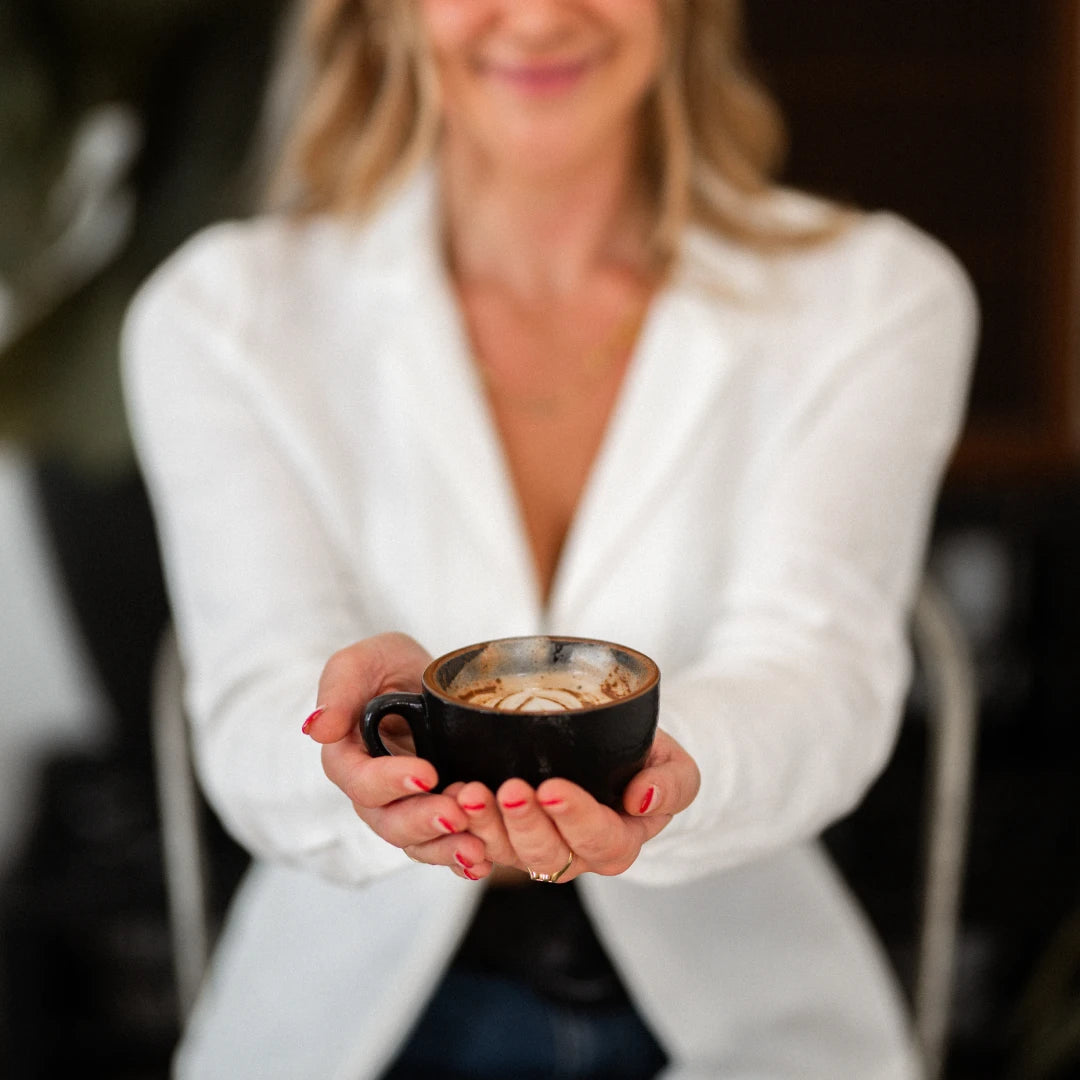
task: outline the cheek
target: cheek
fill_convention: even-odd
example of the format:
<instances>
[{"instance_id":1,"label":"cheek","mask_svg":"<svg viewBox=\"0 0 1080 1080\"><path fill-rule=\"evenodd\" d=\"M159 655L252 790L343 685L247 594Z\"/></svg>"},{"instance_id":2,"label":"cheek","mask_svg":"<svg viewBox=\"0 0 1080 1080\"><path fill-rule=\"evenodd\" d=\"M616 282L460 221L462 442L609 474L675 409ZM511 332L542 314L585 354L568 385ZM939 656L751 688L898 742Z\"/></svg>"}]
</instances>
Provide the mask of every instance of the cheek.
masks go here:
<instances>
[{"instance_id":1,"label":"cheek","mask_svg":"<svg viewBox=\"0 0 1080 1080\"><path fill-rule=\"evenodd\" d=\"M615 29L617 33L627 41L635 40L639 46L661 50L665 30L667 0L589 0L589 5L597 20Z\"/></svg>"},{"instance_id":2,"label":"cheek","mask_svg":"<svg viewBox=\"0 0 1080 1080\"><path fill-rule=\"evenodd\" d=\"M473 40L491 16L492 0L420 0L418 7L418 18L421 31L436 55L449 56L466 48Z\"/></svg>"},{"instance_id":3,"label":"cheek","mask_svg":"<svg viewBox=\"0 0 1080 1080\"><path fill-rule=\"evenodd\" d=\"M625 61L623 72L642 88L655 82L663 65L666 47L665 4L660 0L591 0L594 11L606 21L620 40Z\"/></svg>"},{"instance_id":4,"label":"cheek","mask_svg":"<svg viewBox=\"0 0 1080 1080\"><path fill-rule=\"evenodd\" d=\"M634 25L634 32L640 49L648 55L653 66L658 70L662 63L666 48L667 27L663 12L663 5L657 0L641 0L636 4L628 4L627 7L635 6L640 10L640 14Z\"/></svg>"},{"instance_id":5,"label":"cheek","mask_svg":"<svg viewBox=\"0 0 1080 1080\"><path fill-rule=\"evenodd\" d=\"M463 60L467 53L467 47L475 32L474 27L482 4L481 0L419 0L416 7L418 31L425 41L441 91L441 105L445 113L457 112L457 104L462 94L461 83Z\"/></svg>"}]
</instances>

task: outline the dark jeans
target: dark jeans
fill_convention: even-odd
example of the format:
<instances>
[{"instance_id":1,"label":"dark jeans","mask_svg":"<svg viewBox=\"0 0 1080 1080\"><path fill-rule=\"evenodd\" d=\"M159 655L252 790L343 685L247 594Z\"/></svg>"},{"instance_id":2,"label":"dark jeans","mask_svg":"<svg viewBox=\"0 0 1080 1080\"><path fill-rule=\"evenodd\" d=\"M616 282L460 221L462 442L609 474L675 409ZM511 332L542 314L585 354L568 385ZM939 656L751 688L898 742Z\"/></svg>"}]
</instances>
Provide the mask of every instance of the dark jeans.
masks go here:
<instances>
[{"instance_id":1,"label":"dark jeans","mask_svg":"<svg viewBox=\"0 0 1080 1080\"><path fill-rule=\"evenodd\" d=\"M666 1055L630 1004L609 1008L566 1006L543 997L525 983L501 975L451 968L424 1012L394 1066L384 1075L383 1080L651 1080L666 1062Z\"/></svg>"}]
</instances>

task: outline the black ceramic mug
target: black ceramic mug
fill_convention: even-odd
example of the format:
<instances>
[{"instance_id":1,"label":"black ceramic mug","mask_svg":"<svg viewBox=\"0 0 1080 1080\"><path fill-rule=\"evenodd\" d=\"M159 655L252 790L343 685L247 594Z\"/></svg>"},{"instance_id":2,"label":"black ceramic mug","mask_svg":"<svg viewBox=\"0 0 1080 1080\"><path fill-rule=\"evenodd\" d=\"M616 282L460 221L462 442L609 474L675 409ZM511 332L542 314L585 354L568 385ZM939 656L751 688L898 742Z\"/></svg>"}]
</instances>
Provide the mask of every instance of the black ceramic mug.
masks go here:
<instances>
[{"instance_id":1,"label":"black ceramic mug","mask_svg":"<svg viewBox=\"0 0 1080 1080\"><path fill-rule=\"evenodd\" d=\"M603 803L617 808L626 783L642 768L655 734L658 713L659 669L646 655L627 647L593 639L552 636L501 639L460 648L432 661L423 673L421 693L394 692L377 696L366 705L361 734L371 755L389 755L379 731L380 720L389 715L402 716L412 732L416 753L436 766L441 788L456 781L481 781L494 792L507 778L519 777L535 787L545 779L558 776L578 784Z\"/></svg>"}]
</instances>

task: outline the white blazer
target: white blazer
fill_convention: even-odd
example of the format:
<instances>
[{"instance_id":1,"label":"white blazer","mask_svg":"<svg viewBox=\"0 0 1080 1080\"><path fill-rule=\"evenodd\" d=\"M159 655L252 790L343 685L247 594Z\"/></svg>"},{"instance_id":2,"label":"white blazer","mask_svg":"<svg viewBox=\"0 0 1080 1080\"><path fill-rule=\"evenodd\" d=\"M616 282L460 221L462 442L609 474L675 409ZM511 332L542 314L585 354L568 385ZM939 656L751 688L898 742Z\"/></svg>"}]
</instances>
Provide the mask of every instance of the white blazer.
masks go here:
<instances>
[{"instance_id":1,"label":"white blazer","mask_svg":"<svg viewBox=\"0 0 1080 1080\"><path fill-rule=\"evenodd\" d=\"M661 723L696 757L703 778L700 794L619 878L582 877L583 899L640 1009L671 1056L670 1078L906 1080L918 1074L896 989L867 928L813 838L856 804L890 755L909 674L906 625L938 483L963 413L976 318L970 285L951 255L894 215L869 214L828 244L770 258L691 229L677 274L654 303L569 535L547 605L542 603L513 487L438 252L435 177L423 172L367 225L271 218L218 226L193 239L136 297L125 332L125 374L132 424L155 507L186 666L200 778L226 826L257 858L232 910L211 976L177 1057L177 1076L231 1080L364 1080L389 1063L465 929L483 887L413 863L368 830L321 771L318 747L299 733L324 662L341 645L390 628L412 634L434 654L489 637L548 632L602 636L649 652L662 669ZM818 214L810 199L778 196L778 213Z\"/></svg>"}]
</instances>

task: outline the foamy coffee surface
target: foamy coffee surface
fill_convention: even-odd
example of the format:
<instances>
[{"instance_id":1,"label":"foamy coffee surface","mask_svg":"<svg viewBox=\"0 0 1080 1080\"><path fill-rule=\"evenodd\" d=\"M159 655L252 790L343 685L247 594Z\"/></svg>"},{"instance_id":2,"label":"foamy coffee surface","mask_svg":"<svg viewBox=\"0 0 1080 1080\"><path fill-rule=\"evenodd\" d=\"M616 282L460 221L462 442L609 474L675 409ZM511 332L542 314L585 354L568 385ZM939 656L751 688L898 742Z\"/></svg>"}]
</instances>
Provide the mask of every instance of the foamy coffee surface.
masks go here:
<instances>
[{"instance_id":1,"label":"foamy coffee surface","mask_svg":"<svg viewBox=\"0 0 1080 1080\"><path fill-rule=\"evenodd\" d=\"M613 663L607 650L584 647L575 648L572 662L568 665L552 664L546 653L524 657L519 653L510 658L498 652L485 650L469 661L445 688L447 693L468 704L512 712L547 712L570 711L606 704L632 694L636 688L631 672Z\"/></svg>"},{"instance_id":2,"label":"foamy coffee surface","mask_svg":"<svg viewBox=\"0 0 1080 1080\"><path fill-rule=\"evenodd\" d=\"M620 695L606 692L602 687L590 686L565 673L531 673L526 675L512 675L500 676L478 685L469 685L457 690L450 688L454 696L470 704L508 711L541 712L573 710L602 704L617 699Z\"/></svg>"}]
</instances>

